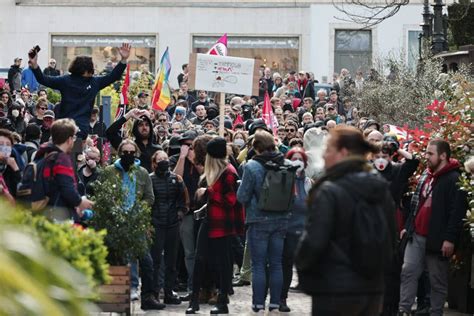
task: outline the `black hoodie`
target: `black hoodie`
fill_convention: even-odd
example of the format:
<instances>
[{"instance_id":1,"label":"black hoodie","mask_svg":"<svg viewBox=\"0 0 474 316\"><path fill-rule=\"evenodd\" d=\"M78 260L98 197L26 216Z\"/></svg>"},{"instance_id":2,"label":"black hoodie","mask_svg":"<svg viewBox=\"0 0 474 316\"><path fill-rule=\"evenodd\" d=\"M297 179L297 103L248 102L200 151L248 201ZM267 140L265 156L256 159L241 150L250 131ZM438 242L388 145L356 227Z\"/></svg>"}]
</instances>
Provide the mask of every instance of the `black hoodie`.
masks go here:
<instances>
[{"instance_id":1,"label":"black hoodie","mask_svg":"<svg viewBox=\"0 0 474 316\"><path fill-rule=\"evenodd\" d=\"M163 148L161 146L155 143L155 137L153 131L153 125L151 121L147 116L144 116L140 119L147 121L150 127L150 132L148 137L148 141L147 146L142 142L140 132L139 134L138 128L139 120L135 120L134 125L133 123L132 133L135 138L135 141L139 148L141 152L139 159L141 163L141 166L145 168L149 173L153 172L151 164L151 157L157 150L161 150ZM124 116L114 122L106 131L106 136L116 150L119 146L123 139L120 135L121 126L127 122Z\"/></svg>"}]
</instances>

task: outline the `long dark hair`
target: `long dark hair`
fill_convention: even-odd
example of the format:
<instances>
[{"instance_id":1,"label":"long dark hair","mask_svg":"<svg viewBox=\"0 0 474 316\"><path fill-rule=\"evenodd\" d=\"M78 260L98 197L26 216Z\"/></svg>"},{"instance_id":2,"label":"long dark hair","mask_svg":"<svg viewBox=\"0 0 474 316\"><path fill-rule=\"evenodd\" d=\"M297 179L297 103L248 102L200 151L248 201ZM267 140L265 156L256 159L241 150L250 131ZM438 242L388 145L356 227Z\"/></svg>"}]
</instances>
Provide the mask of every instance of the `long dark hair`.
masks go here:
<instances>
[{"instance_id":1,"label":"long dark hair","mask_svg":"<svg viewBox=\"0 0 474 316\"><path fill-rule=\"evenodd\" d=\"M87 72L91 73L92 75L94 72L94 67L92 59L92 57L86 56L77 56L71 63L68 70L72 75L81 76Z\"/></svg>"}]
</instances>

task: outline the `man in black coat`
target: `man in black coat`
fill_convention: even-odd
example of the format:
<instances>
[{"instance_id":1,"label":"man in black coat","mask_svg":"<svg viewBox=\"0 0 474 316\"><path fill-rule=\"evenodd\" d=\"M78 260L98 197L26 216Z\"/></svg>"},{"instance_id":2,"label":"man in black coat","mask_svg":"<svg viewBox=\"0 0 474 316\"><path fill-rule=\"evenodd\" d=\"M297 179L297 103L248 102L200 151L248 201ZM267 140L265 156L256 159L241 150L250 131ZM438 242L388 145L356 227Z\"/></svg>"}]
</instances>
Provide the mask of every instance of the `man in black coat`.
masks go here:
<instances>
[{"instance_id":1,"label":"man in black coat","mask_svg":"<svg viewBox=\"0 0 474 316\"><path fill-rule=\"evenodd\" d=\"M21 89L21 75L22 69L20 68L22 60L22 59L18 57L14 59L14 63L10 68L8 72L8 82L10 87L10 91L14 94L14 91L20 91Z\"/></svg>"},{"instance_id":2,"label":"man in black coat","mask_svg":"<svg viewBox=\"0 0 474 316\"><path fill-rule=\"evenodd\" d=\"M303 291L313 296L313 315L379 315L383 300L384 286L384 271L392 258L392 252L396 244L396 237L393 201L391 197L387 182L370 167L365 158L369 152L373 152L377 149L364 139L362 133L355 128L341 125L331 130L324 156L325 164L325 172L309 193L308 201L308 215L305 229L296 253L296 265L299 275L299 281ZM359 247L354 241L359 239L361 232L368 233L359 226L361 216L365 216L377 229L379 238L369 238L368 248L373 249L372 244L377 244L379 251L373 251L362 259L359 253L366 253L365 249ZM373 269L361 268L365 263L372 265ZM363 210L357 205L364 206Z\"/></svg>"},{"instance_id":3,"label":"man in black coat","mask_svg":"<svg viewBox=\"0 0 474 316\"><path fill-rule=\"evenodd\" d=\"M141 166L151 173L152 171L151 156L158 150L162 150L161 146L155 143L155 136L153 130L153 125L146 110L140 110L136 108L131 110L126 114L114 122L106 131L106 136L116 150L122 141L121 129L128 119L135 118L135 120L133 124L132 133L135 138L135 141L141 152L139 159L141 163Z\"/></svg>"},{"instance_id":4,"label":"man in black coat","mask_svg":"<svg viewBox=\"0 0 474 316\"><path fill-rule=\"evenodd\" d=\"M410 214L401 235L409 234L409 241L406 247L402 269L399 310L399 316L409 316L414 302L417 290L418 280L426 265L431 285L431 310L430 315L443 315L443 310L448 292L449 261L453 254L455 246L459 239L463 224L462 220L468 208L466 193L460 189L458 183L460 175L459 169L460 165L458 161L451 158L451 150L448 142L436 138L429 143L425 153L428 167L420 178L410 206Z\"/></svg>"}]
</instances>

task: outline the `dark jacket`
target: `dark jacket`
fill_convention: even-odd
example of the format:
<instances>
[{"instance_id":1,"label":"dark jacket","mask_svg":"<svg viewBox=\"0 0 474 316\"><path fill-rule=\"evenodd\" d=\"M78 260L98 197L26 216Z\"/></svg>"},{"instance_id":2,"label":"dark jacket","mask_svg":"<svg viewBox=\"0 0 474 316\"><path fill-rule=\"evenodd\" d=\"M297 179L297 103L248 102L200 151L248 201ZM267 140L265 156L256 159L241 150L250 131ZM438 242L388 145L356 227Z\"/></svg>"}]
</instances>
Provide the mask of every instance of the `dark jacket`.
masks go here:
<instances>
[{"instance_id":1,"label":"dark jacket","mask_svg":"<svg viewBox=\"0 0 474 316\"><path fill-rule=\"evenodd\" d=\"M463 225L463 219L468 208L467 197L466 192L460 189L458 184L460 175L459 169L460 165L458 162L452 159L446 170L438 175L434 175L433 189L432 194L432 207L431 216L429 220L429 224L428 235L426 241L426 250L432 252L440 254L443 242L448 241L455 244L458 242ZM407 223L413 223L415 212L411 208Z\"/></svg>"},{"instance_id":2,"label":"dark jacket","mask_svg":"<svg viewBox=\"0 0 474 316\"><path fill-rule=\"evenodd\" d=\"M391 244L394 249L396 239L394 209L387 182L370 167L364 159L353 158L340 162L328 169L319 181L313 186L308 202L308 216L305 231L298 247L295 263L298 269L300 284L306 293L317 296L322 295L346 295L381 294L384 290L384 278L383 271L369 279L365 278L354 270L350 257L352 222L352 218L357 202L353 196L358 196L372 204L380 204L385 211L389 228L386 235L391 236ZM347 188L351 188L352 194L348 194Z\"/></svg>"},{"instance_id":3,"label":"dark jacket","mask_svg":"<svg viewBox=\"0 0 474 316\"><path fill-rule=\"evenodd\" d=\"M187 213L189 206L189 197L182 178L178 175L169 171L165 173L155 172L150 174L151 180L152 182L155 199L152 209L152 222L154 226L167 227L176 226L179 222L178 212Z\"/></svg>"},{"instance_id":4,"label":"dark jacket","mask_svg":"<svg viewBox=\"0 0 474 316\"><path fill-rule=\"evenodd\" d=\"M96 135L99 137L105 137L105 132L107 128L104 122L97 121L93 127L91 127L88 134L91 135Z\"/></svg>"},{"instance_id":5,"label":"dark jacket","mask_svg":"<svg viewBox=\"0 0 474 316\"><path fill-rule=\"evenodd\" d=\"M389 182L389 188L396 206L398 207L402 198L403 193L407 190L408 182L409 178L413 175L417 168L419 163L419 159L414 158L410 160L408 158L405 162L401 163L396 163L390 162L385 170L379 171L382 176Z\"/></svg>"},{"instance_id":6,"label":"dark jacket","mask_svg":"<svg viewBox=\"0 0 474 316\"><path fill-rule=\"evenodd\" d=\"M21 74L22 70L19 66L15 65L12 65L9 70L8 73L8 82L10 87L10 91L13 93L15 91L20 91L21 89Z\"/></svg>"},{"instance_id":7,"label":"dark jacket","mask_svg":"<svg viewBox=\"0 0 474 316\"><path fill-rule=\"evenodd\" d=\"M153 171L151 165L151 157L157 150L161 150L163 148L161 146L155 143L155 137L153 131L153 125L151 121L148 117L144 116L143 115L142 119L148 121L150 128L150 132L147 145L142 142L139 134L138 129L139 120L135 120L133 125L132 132L133 136L135 137L135 141L138 146L140 150L141 154L139 158L142 167L146 169L149 173ZM122 116L112 124L106 131L106 136L116 150L119 146L123 139L122 138L120 132L121 126L127 122L126 117Z\"/></svg>"},{"instance_id":8,"label":"dark jacket","mask_svg":"<svg viewBox=\"0 0 474 316\"><path fill-rule=\"evenodd\" d=\"M68 209L72 218L77 216L74 210L81 202L81 197L77 189L77 182L76 175L73 168L73 164L70 156L51 143L47 143L40 147L35 157L35 162L52 152L58 152L58 155L53 165L53 168L44 168L43 179L47 181L53 177L49 184L49 205L54 207Z\"/></svg>"},{"instance_id":9,"label":"dark jacket","mask_svg":"<svg viewBox=\"0 0 474 316\"><path fill-rule=\"evenodd\" d=\"M79 136L85 140L90 129L89 123L91 114L97 93L102 89L108 86L114 82L121 79L122 74L127 64L119 62L110 74L103 76L95 76L88 78L76 75L67 75L54 77L48 76L44 76L39 67L32 70L37 80L40 84L61 91L61 103L55 107L56 119L65 118L73 118L80 129Z\"/></svg>"},{"instance_id":10,"label":"dark jacket","mask_svg":"<svg viewBox=\"0 0 474 316\"><path fill-rule=\"evenodd\" d=\"M44 69L43 74L46 76L50 76L54 77L56 76L60 76L60 71L54 68L48 66Z\"/></svg>"}]
</instances>

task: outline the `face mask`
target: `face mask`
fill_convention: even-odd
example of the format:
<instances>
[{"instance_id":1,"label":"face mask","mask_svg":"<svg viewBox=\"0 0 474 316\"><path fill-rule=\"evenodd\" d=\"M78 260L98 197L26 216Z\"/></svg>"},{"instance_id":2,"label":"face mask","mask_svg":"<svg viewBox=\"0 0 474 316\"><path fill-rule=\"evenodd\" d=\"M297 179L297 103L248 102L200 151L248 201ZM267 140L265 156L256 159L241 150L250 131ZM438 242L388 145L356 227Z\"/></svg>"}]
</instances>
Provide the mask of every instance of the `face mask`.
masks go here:
<instances>
[{"instance_id":1,"label":"face mask","mask_svg":"<svg viewBox=\"0 0 474 316\"><path fill-rule=\"evenodd\" d=\"M245 141L242 139L235 139L234 142L234 144L240 148L241 148L245 145Z\"/></svg>"},{"instance_id":2,"label":"face mask","mask_svg":"<svg viewBox=\"0 0 474 316\"><path fill-rule=\"evenodd\" d=\"M163 160L159 162L158 161L156 171L162 173L163 173L169 170L169 161L167 160Z\"/></svg>"},{"instance_id":3,"label":"face mask","mask_svg":"<svg viewBox=\"0 0 474 316\"><path fill-rule=\"evenodd\" d=\"M376 158L373 163L375 168L380 171L381 171L385 170L389 162L388 161L388 160L381 158Z\"/></svg>"},{"instance_id":4,"label":"face mask","mask_svg":"<svg viewBox=\"0 0 474 316\"><path fill-rule=\"evenodd\" d=\"M12 148L11 146L4 145L0 145L0 153L5 157L9 157L11 156Z\"/></svg>"},{"instance_id":5,"label":"face mask","mask_svg":"<svg viewBox=\"0 0 474 316\"><path fill-rule=\"evenodd\" d=\"M135 155L133 154L122 154L120 157L121 160L120 163L124 168L126 170L128 170L133 163L134 163L135 159Z\"/></svg>"},{"instance_id":6,"label":"face mask","mask_svg":"<svg viewBox=\"0 0 474 316\"><path fill-rule=\"evenodd\" d=\"M16 118L19 116L19 110L15 110L17 109L13 110L12 111L12 116Z\"/></svg>"},{"instance_id":7,"label":"face mask","mask_svg":"<svg viewBox=\"0 0 474 316\"><path fill-rule=\"evenodd\" d=\"M304 169L304 162L300 160L295 160L297 161L293 161L293 165L298 166L297 173L301 173Z\"/></svg>"}]
</instances>

